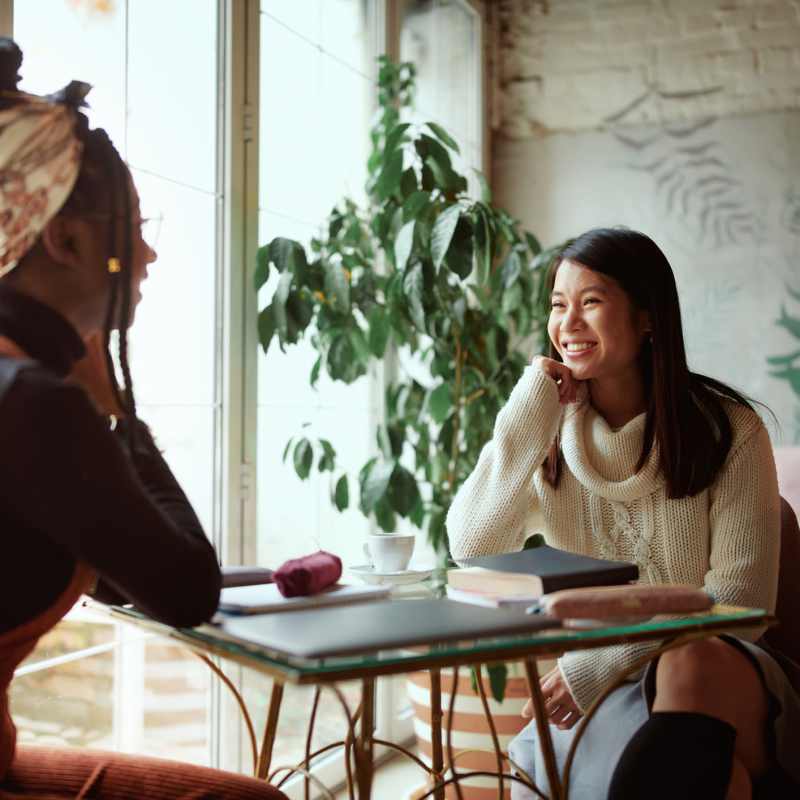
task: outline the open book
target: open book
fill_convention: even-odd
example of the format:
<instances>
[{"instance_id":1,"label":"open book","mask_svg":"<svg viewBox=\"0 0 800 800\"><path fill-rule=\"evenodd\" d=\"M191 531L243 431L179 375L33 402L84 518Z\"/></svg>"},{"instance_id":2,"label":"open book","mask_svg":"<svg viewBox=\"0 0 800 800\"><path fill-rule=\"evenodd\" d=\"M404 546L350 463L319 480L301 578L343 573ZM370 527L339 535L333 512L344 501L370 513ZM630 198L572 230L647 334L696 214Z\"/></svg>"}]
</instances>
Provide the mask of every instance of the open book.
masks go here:
<instances>
[{"instance_id":1,"label":"open book","mask_svg":"<svg viewBox=\"0 0 800 800\"><path fill-rule=\"evenodd\" d=\"M447 570L448 594L452 599L484 605L497 606L524 604L555 591L579 587L624 584L639 578L638 568L634 563L605 560L572 553L547 546L499 555L473 558L464 560L465 568Z\"/></svg>"}]
</instances>

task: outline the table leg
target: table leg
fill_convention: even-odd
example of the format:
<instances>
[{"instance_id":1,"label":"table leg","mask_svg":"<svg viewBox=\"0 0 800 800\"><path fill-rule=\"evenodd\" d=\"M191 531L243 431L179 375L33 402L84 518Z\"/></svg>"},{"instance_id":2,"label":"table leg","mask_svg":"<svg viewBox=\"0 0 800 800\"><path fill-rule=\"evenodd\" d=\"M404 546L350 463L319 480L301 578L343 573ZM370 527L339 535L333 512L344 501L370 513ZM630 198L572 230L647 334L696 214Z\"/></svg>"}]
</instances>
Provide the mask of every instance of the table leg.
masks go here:
<instances>
[{"instance_id":1,"label":"table leg","mask_svg":"<svg viewBox=\"0 0 800 800\"><path fill-rule=\"evenodd\" d=\"M358 793L359 800L370 800L374 773L373 742L375 719L375 678L365 678L362 682L362 708L359 737L356 747L356 762Z\"/></svg>"},{"instance_id":2,"label":"table leg","mask_svg":"<svg viewBox=\"0 0 800 800\"><path fill-rule=\"evenodd\" d=\"M269 774L275 740L277 732L278 723L284 687L276 678L273 683L268 713L258 762L257 777L265 780Z\"/></svg>"},{"instance_id":3,"label":"table leg","mask_svg":"<svg viewBox=\"0 0 800 800\"><path fill-rule=\"evenodd\" d=\"M540 685L540 679L535 659L530 658L525 660L526 675L533 703L539 743L545 763L546 772L550 788L550 796L552 800L562 800L562 788L556 760L542 693Z\"/></svg>"},{"instance_id":4,"label":"table leg","mask_svg":"<svg viewBox=\"0 0 800 800\"><path fill-rule=\"evenodd\" d=\"M433 796L435 800L444 800L445 792L442 784L444 767L442 736L441 680L441 670L436 668L430 670L430 697L431 719L432 763L431 769L435 790Z\"/></svg>"}]
</instances>

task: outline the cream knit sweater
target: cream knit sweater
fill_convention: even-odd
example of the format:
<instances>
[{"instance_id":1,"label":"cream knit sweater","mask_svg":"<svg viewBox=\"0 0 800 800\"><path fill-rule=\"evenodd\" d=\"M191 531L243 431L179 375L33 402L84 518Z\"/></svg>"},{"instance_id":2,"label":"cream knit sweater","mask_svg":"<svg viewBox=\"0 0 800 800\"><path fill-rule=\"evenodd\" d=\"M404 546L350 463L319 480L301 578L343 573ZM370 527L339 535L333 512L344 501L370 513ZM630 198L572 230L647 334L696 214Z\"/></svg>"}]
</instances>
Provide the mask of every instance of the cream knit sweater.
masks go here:
<instances>
[{"instance_id":1,"label":"cream knit sweater","mask_svg":"<svg viewBox=\"0 0 800 800\"><path fill-rule=\"evenodd\" d=\"M778 572L780 511L776 474L769 436L758 416L747 408L725 400L735 435L728 459L711 487L688 499L669 499L654 449L640 473L634 471L641 449L645 418L643 413L615 431L587 402L560 406L555 382L534 365L527 368L496 420L493 439L485 445L474 471L460 489L447 515L447 528L454 559L519 550L528 536L540 531L549 545L592 556L633 561L639 566L641 583L683 583L706 589L718 602L774 610ZM559 658L559 665L576 703L584 712L618 669L625 668L655 644L638 644L571 652ZM555 490L544 479L541 466L559 427L563 460L560 484ZM750 631L747 638L757 638L762 631Z\"/></svg>"}]
</instances>

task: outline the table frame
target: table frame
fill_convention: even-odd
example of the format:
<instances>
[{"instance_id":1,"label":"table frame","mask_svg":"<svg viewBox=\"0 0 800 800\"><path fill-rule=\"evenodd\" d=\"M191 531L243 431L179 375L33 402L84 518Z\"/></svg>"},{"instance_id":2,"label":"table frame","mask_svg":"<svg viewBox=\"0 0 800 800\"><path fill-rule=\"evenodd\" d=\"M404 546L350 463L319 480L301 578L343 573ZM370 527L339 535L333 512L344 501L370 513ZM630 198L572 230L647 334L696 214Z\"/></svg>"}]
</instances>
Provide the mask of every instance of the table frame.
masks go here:
<instances>
[{"instance_id":1,"label":"table frame","mask_svg":"<svg viewBox=\"0 0 800 800\"><path fill-rule=\"evenodd\" d=\"M313 781L329 799L334 797L311 773L312 760L327 751L343 746L349 799L369 800L374 776L374 746L378 745L397 750L415 762L428 776L430 789L417 800L444 800L446 787L451 783L462 800L460 781L475 776L497 777L500 798L505 782L521 782L544 800L568 800L570 773L578 743L599 706L626 679L662 653L691 641L742 629L774 624L776 619L766 614L736 621L728 619L685 626L671 633L658 630L602 635L564 647L564 643L530 642L477 652L423 653L408 661L332 669L323 673L308 673L290 666L263 661L243 650L234 651L193 636L191 631L176 629L117 607L109 607L87 600L89 606L116 619L140 626L180 643L201 658L234 695L248 729L256 777L272 782L285 771L276 786L281 787L293 774L303 774L306 800ZM452 690L445 724L447 763L442 745L441 669L452 668L455 688L460 667L472 667L480 675L483 665L498 661L523 661L533 704L538 736L550 789L549 798L501 749L481 679L476 682L495 750L498 772L458 772L451 734L456 692ZM609 645L659 640L671 639L630 666L607 687L580 720L561 775L559 772L541 690L537 659L558 657L566 650L592 649ZM432 761L431 768L404 747L374 737L376 677L403 674L427 669L431 677L430 699L431 707ZM285 683L316 686L303 759L298 765L271 767ZM217 656L274 678L264 731L259 749L251 718L240 692L209 656ZM346 738L311 753L311 744L318 703L323 688L334 692L349 722ZM361 679L361 704L352 713L336 682ZM742 610L718 605L715 610L722 613ZM504 772L506 761L518 774Z\"/></svg>"}]
</instances>

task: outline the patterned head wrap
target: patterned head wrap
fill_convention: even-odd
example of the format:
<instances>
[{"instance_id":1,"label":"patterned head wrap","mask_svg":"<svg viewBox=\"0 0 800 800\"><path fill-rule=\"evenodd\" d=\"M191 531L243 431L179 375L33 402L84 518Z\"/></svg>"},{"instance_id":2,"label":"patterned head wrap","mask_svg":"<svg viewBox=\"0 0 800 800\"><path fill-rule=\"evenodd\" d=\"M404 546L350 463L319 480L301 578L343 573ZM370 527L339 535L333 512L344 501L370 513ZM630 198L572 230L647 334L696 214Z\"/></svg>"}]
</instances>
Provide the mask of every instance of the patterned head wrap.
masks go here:
<instances>
[{"instance_id":1,"label":"patterned head wrap","mask_svg":"<svg viewBox=\"0 0 800 800\"><path fill-rule=\"evenodd\" d=\"M42 97L23 93L1 92L6 97L13 97L13 104L0 110L0 278L9 273L34 244L42 230L64 205L76 182L80 169L83 146L78 130L80 116L77 112L90 88L86 83L73 82L58 93Z\"/></svg>"}]
</instances>

